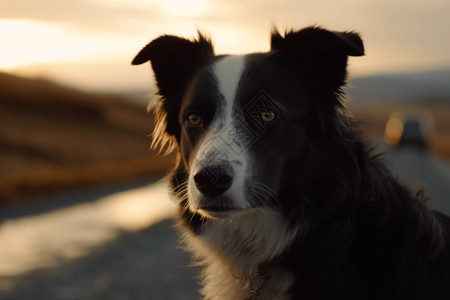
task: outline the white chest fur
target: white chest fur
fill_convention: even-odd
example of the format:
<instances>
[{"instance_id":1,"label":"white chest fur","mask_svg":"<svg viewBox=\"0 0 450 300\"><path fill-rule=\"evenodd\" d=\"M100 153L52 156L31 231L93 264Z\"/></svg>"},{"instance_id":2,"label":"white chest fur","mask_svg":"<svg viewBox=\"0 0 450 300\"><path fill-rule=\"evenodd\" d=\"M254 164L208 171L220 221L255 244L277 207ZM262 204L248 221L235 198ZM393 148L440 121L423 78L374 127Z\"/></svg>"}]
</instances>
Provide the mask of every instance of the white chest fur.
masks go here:
<instances>
[{"instance_id":1,"label":"white chest fur","mask_svg":"<svg viewBox=\"0 0 450 300\"><path fill-rule=\"evenodd\" d=\"M203 275L203 287L202 292L206 299L252 299L251 296L257 296L256 299L289 299L287 293L293 281L293 276L286 271L274 265L267 274L258 274L258 266L275 258L291 243L298 231L288 227L278 214L268 209L255 209L255 210L235 218L215 220L211 220L203 225L201 234L197 235L188 232L184 235L186 245L200 265L204 266ZM253 294L252 290L257 290Z\"/></svg>"}]
</instances>

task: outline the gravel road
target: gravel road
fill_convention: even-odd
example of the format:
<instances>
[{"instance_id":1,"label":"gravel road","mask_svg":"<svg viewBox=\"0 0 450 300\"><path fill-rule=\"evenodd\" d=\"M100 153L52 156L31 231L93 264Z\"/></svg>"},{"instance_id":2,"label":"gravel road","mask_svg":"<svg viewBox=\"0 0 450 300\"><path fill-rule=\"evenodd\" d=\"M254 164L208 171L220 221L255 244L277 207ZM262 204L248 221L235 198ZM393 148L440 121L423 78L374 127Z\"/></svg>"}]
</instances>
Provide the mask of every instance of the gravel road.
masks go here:
<instances>
[{"instance_id":1,"label":"gravel road","mask_svg":"<svg viewBox=\"0 0 450 300\"><path fill-rule=\"evenodd\" d=\"M95 299L125 300L132 299L171 299L199 299L197 279L200 270L194 267L187 267L190 263L189 255L177 247L177 235L173 227L173 220L168 219L149 228L135 233L124 233L114 240L96 249L86 256L66 262L55 268L37 270L17 278L0 277L0 299L35 300L50 300L54 299L69 300L82 299L86 300Z\"/></svg>"}]
</instances>

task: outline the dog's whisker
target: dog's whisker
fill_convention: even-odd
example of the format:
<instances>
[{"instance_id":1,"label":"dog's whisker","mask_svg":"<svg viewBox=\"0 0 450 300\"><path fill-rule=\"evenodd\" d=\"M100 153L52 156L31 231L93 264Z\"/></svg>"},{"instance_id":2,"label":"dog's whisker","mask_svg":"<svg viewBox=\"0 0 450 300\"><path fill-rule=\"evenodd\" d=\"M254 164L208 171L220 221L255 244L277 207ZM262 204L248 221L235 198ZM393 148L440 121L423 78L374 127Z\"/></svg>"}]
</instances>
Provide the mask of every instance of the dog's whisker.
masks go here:
<instances>
[{"instance_id":1,"label":"dog's whisker","mask_svg":"<svg viewBox=\"0 0 450 300\"><path fill-rule=\"evenodd\" d=\"M277 206L281 207L281 205L276 195L270 188L263 184L259 182L255 182L254 185L254 192L264 197L262 198L266 199L266 201L270 200L276 204Z\"/></svg>"},{"instance_id":2,"label":"dog's whisker","mask_svg":"<svg viewBox=\"0 0 450 300\"><path fill-rule=\"evenodd\" d=\"M261 191L253 190L250 196L253 201L254 201L258 208L259 207L263 207L266 203L267 200L264 200L268 197L265 194L260 192Z\"/></svg>"}]
</instances>

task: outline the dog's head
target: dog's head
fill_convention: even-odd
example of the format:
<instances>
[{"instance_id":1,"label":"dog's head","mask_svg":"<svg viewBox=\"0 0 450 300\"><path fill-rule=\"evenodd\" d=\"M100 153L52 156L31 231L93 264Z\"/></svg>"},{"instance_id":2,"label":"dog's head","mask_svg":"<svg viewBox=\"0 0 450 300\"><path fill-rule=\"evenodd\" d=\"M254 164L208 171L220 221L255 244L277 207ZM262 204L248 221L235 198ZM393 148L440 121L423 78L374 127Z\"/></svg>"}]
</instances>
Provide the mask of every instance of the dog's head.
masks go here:
<instances>
[{"instance_id":1,"label":"dog's head","mask_svg":"<svg viewBox=\"0 0 450 300\"><path fill-rule=\"evenodd\" d=\"M157 81L159 97L154 104L156 121L154 136L154 146L179 151L179 158L172 176L172 187L176 198L192 212L207 217L218 218L231 217L263 207L276 209L284 205L281 195L291 189L301 190L312 184L312 178L320 175L321 166L327 163L327 158L317 154L330 146L324 141L340 134L341 92L346 80L347 57L364 55L363 44L358 34L351 32L333 32L317 27L309 27L296 32L288 32L283 36L276 31L272 32L270 52L244 55L215 55L211 42L200 34L197 40L189 40L173 36L161 36L144 47L133 60L133 64L141 64L150 61ZM301 176L304 186L288 186L298 182Z\"/></svg>"}]
</instances>

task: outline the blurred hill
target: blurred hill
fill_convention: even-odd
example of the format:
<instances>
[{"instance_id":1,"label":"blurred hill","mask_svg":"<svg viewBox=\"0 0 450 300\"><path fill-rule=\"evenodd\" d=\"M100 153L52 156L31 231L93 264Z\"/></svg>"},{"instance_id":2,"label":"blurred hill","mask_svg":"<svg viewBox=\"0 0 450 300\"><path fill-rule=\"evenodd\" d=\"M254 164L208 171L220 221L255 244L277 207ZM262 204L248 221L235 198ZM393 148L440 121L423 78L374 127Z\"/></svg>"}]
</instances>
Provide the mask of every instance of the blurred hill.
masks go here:
<instances>
[{"instance_id":1,"label":"blurred hill","mask_svg":"<svg viewBox=\"0 0 450 300\"><path fill-rule=\"evenodd\" d=\"M429 104L450 105L450 68L425 72L381 75L355 78L351 80L351 87L346 90L355 105L384 105L388 104L392 105L399 104Z\"/></svg>"},{"instance_id":2,"label":"blurred hill","mask_svg":"<svg viewBox=\"0 0 450 300\"><path fill-rule=\"evenodd\" d=\"M172 163L172 157L155 157L155 153L149 150L150 140L149 134L153 129L152 117L147 114L145 104L114 95L88 93L69 88L41 79L31 79L0 73L0 203L11 202L21 199L69 189L141 179L163 174Z\"/></svg>"}]
</instances>

